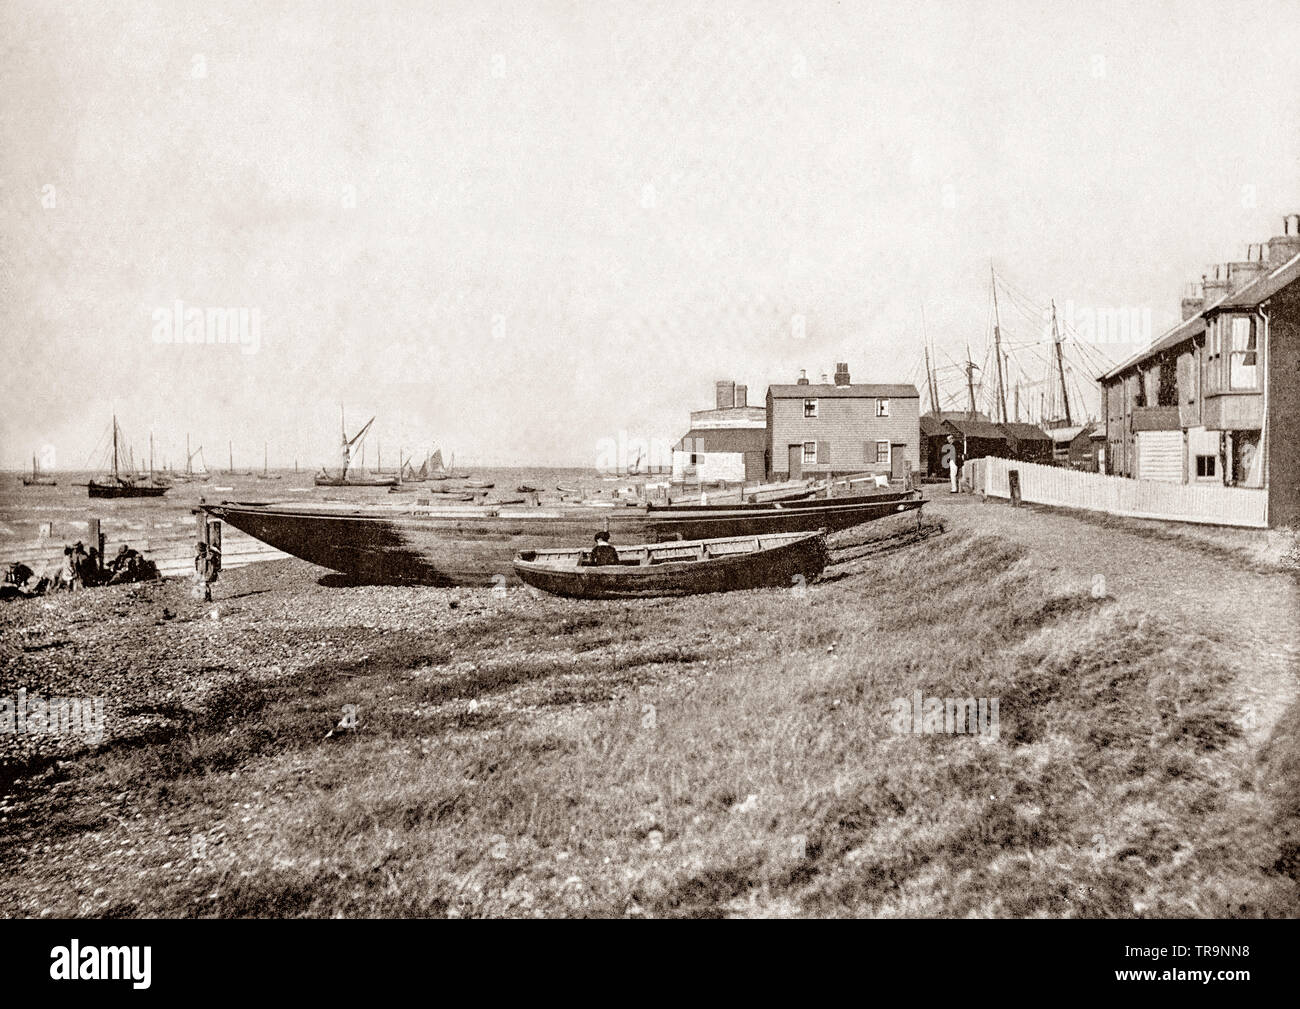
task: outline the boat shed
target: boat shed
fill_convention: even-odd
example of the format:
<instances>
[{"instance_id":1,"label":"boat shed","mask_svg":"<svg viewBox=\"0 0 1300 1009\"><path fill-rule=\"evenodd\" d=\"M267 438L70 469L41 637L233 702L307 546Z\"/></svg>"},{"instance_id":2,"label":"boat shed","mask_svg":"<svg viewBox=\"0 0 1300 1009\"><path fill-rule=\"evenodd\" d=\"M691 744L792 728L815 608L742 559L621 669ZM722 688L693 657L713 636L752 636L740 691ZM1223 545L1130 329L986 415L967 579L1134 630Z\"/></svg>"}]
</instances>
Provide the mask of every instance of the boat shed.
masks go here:
<instances>
[{"instance_id":1,"label":"boat shed","mask_svg":"<svg viewBox=\"0 0 1300 1009\"><path fill-rule=\"evenodd\" d=\"M959 462L989 456L1005 458L1013 458L1008 435L999 425L986 421L949 419L942 422L947 434L952 434L959 449Z\"/></svg>"},{"instance_id":2,"label":"boat shed","mask_svg":"<svg viewBox=\"0 0 1300 1009\"><path fill-rule=\"evenodd\" d=\"M1042 428L1035 424L1010 422L998 425L1006 434L1012 457L1021 461L1051 465L1053 459L1053 440Z\"/></svg>"}]
</instances>

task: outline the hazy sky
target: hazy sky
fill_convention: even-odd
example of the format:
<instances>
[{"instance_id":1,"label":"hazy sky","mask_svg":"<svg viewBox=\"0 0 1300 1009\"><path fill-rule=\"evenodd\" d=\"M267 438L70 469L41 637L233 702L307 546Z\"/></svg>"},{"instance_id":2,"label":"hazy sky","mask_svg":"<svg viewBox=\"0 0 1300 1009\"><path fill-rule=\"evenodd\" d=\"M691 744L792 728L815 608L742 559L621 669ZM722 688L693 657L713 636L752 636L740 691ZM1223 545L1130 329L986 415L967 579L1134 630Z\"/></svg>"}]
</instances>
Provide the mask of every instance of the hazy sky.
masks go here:
<instances>
[{"instance_id":1,"label":"hazy sky","mask_svg":"<svg viewBox=\"0 0 1300 1009\"><path fill-rule=\"evenodd\" d=\"M944 360L982 356L989 324L989 262L1033 302L1150 310L1156 332L1175 319L1183 283L1278 231L1281 214L1300 211L1300 11L1296 3L683 4L463 3L4 2L0 3L0 465L19 467L42 445L54 446L60 467L82 468L114 409L139 449L152 427L163 454L178 463L187 430L215 465L233 438L238 466L259 463L265 438L274 464L333 460L341 401L353 428L373 413L385 453L435 442L462 459L593 464L599 438L681 436L690 410L710 406L715 378L735 378L760 402L766 386L848 361L855 382L921 379L920 306ZM234 346L156 343L155 310L184 306L257 310L261 327L256 354ZM1030 325L1004 304L1006 328L1029 339ZM1134 348L1100 348L1116 360Z\"/></svg>"}]
</instances>

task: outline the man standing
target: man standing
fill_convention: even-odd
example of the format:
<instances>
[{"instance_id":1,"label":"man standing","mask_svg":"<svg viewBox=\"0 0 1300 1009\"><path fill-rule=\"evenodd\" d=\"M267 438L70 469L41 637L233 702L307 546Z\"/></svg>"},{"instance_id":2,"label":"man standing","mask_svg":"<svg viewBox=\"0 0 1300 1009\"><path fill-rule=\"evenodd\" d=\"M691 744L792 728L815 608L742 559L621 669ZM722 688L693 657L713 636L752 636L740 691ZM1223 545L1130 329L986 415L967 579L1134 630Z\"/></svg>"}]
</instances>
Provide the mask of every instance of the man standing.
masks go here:
<instances>
[{"instance_id":1,"label":"man standing","mask_svg":"<svg viewBox=\"0 0 1300 1009\"><path fill-rule=\"evenodd\" d=\"M958 493L959 468L957 447L953 435L947 437L944 453L947 458L950 478L950 493L954 494Z\"/></svg>"}]
</instances>

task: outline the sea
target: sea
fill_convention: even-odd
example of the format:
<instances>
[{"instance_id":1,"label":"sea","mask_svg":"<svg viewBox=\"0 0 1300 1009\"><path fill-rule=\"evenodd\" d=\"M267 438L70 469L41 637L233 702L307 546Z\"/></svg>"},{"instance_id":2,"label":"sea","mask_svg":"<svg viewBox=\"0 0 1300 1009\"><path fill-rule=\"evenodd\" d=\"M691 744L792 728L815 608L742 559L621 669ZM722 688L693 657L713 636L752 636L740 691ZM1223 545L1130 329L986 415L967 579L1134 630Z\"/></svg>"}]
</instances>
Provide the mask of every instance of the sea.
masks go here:
<instances>
[{"instance_id":1,"label":"sea","mask_svg":"<svg viewBox=\"0 0 1300 1009\"><path fill-rule=\"evenodd\" d=\"M464 486L460 479L424 484L411 493L389 494L386 488L334 488L314 486L314 471L270 470L268 474L212 472L207 482L176 482L162 498L91 499L86 484L96 473L56 472L57 486L23 486L20 473L0 474L0 563L24 562L40 572L60 562L64 546L82 540L89 549L88 532L92 519L98 519L106 540L106 555L110 558L126 543L154 561L165 576L191 571L198 530L198 505L226 501L303 504L346 503L400 509L418 507L421 500L438 500L421 492L433 488L451 490ZM579 500L610 503L664 477L609 477L592 468L513 467L458 470L472 479L494 483L479 500L487 504L519 497L518 486L536 487L542 505ZM223 530L223 567L287 556L227 525Z\"/></svg>"}]
</instances>

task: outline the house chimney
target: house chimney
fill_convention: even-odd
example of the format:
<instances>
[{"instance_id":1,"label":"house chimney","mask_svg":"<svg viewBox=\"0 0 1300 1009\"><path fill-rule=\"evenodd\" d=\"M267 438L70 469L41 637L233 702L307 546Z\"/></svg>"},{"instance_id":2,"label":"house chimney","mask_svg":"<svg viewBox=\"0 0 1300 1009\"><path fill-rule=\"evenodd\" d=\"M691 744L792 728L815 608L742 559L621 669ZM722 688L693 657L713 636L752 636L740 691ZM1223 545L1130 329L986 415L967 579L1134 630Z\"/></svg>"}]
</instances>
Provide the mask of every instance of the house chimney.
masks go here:
<instances>
[{"instance_id":1,"label":"house chimney","mask_svg":"<svg viewBox=\"0 0 1300 1009\"><path fill-rule=\"evenodd\" d=\"M1230 282L1228 266L1224 264L1217 264L1209 268L1208 272L1202 276L1202 288L1205 307L1209 307L1222 298L1231 293L1233 289Z\"/></svg>"},{"instance_id":2,"label":"house chimney","mask_svg":"<svg viewBox=\"0 0 1300 1009\"><path fill-rule=\"evenodd\" d=\"M798 385L808 385L809 383L807 378L805 369L800 369L799 377L796 383Z\"/></svg>"},{"instance_id":3,"label":"house chimney","mask_svg":"<svg viewBox=\"0 0 1300 1009\"><path fill-rule=\"evenodd\" d=\"M1247 256L1245 261L1231 262L1227 264L1230 287L1229 293L1236 293L1269 271L1266 256L1266 246L1262 244L1247 245Z\"/></svg>"},{"instance_id":4,"label":"house chimney","mask_svg":"<svg viewBox=\"0 0 1300 1009\"><path fill-rule=\"evenodd\" d=\"M1181 302L1181 318L1184 322L1201 313L1205 305L1205 300L1199 284L1195 282L1189 282L1186 286Z\"/></svg>"},{"instance_id":5,"label":"house chimney","mask_svg":"<svg viewBox=\"0 0 1300 1009\"><path fill-rule=\"evenodd\" d=\"M1283 217L1283 233L1272 238L1267 244L1267 256L1269 268L1274 270L1300 253L1300 214L1292 214Z\"/></svg>"},{"instance_id":6,"label":"house chimney","mask_svg":"<svg viewBox=\"0 0 1300 1009\"><path fill-rule=\"evenodd\" d=\"M729 409L733 407L734 403L734 382L730 381L720 380L715 382L715 403L717 409Z\"/></svg>"},{"instance_id":7,"label":"house chimney","mask_svg":"<svg viewBox=\"0 0 1300 1009\"><path fill-rule=\"evenodd\" d=\"M837 363L834 378L835 386L846 386L850 385L850 375L847 363Z\"/></svg>"},{"instance_id":8,"label":"house chimney","mask_svg":"<svg viewBox=\"0 0 1300 1009\"><path fill-rule=\"evenodd\" d=\"M741 408L747 407L747 386L742 384L736 384L734 390L734 407Z\"/></svg>"},{"instance_id":9,"label":"house chimney","mask_svg":"<svg viewBox=\"0 0 1300 1009\"><path fill-rule=\"evenodd\" d=\"M820 384L825 385L829 384L829 378L826 373L822 373L820 379Z\"/></svg>"}]
</instances>

